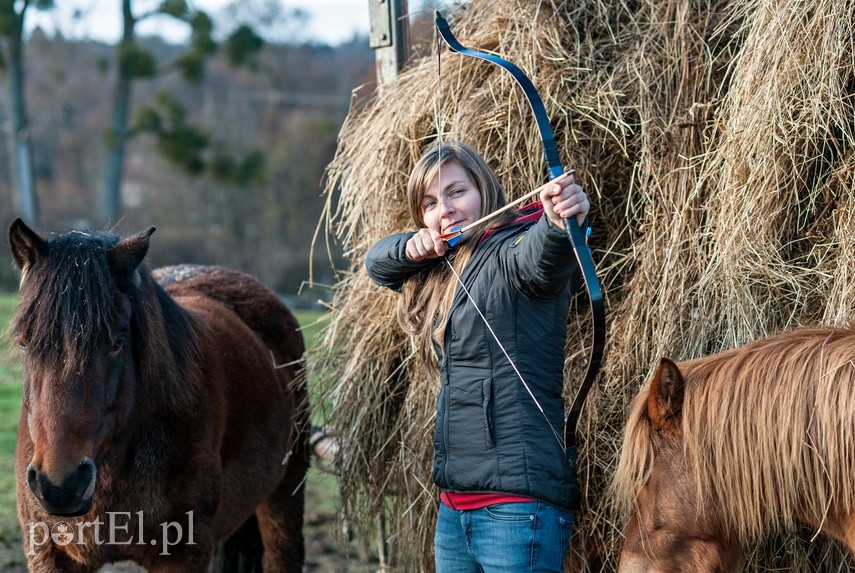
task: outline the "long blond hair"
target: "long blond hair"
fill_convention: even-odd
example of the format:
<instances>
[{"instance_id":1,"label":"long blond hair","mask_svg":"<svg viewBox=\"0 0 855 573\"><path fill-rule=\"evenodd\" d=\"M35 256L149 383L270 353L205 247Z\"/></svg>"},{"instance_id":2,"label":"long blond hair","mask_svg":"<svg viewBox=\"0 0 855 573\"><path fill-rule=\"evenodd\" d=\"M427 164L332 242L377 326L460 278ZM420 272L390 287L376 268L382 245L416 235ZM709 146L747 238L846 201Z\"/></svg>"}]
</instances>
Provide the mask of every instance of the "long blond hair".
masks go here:
<instances>
[{"instance_id":1,"label":"long blond hair","mask_svg":"<svg viewBox=\"0 0 855 573\"><path fill-rule=\"evenodd\" d=\"M442 260L409 278L403 286L397 307L397 317L401 326L414 340L418 356L425 366L435 371L437 366L433 343L442 344L451 303L457 282L449 267L449 263L453 265L456 273L460 274L487 229L500 227L517 217L517 211L510 210L476 227L467 240L461 243L447 257L448 263ZM481 193L481 216L490 213L505 205L507 200L499 182L491 168L473 148L460 142L452 142L434 146L426 150L413 168L408 182L407 191L411 218L417 228L425 227L421 203L425 191L439 177L441 168L453 162L462 167Z\"/></svg>"}]
</instances>

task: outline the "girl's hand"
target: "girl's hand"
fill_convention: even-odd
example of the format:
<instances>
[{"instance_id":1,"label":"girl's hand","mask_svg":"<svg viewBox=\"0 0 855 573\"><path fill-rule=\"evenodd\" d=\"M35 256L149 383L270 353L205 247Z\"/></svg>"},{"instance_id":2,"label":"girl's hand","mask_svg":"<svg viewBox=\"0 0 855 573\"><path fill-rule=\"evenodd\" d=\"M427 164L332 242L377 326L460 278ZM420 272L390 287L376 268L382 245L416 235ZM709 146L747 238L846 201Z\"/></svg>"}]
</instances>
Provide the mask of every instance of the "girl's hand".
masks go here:
<instances>
[{"instance_id":1,"label":"girl's hand","mask_svg":"<svg viewBox=\"0 0 855 573\"><path fill-rule=\"evenodd\" d=\"M406 242L406 256L412 262L421 262L443 256L448 250L448 244L439 237L439 233L426 228L422 228Z\"/></svg>"},{"instance_id":2,"label":"girl's hand","mask_svg":"<svg viewBox=\"0 0 855 573\"><path fill-rule=\"evenodd\" d=\"M564 230L564 219L575 215L578 224L582 225L590 208L590 203L587 196L579 185L575 181L575 174L568 174L554 183L545 185L540 196L546 214L552 224Z\"/></svg>"}]
</instances>

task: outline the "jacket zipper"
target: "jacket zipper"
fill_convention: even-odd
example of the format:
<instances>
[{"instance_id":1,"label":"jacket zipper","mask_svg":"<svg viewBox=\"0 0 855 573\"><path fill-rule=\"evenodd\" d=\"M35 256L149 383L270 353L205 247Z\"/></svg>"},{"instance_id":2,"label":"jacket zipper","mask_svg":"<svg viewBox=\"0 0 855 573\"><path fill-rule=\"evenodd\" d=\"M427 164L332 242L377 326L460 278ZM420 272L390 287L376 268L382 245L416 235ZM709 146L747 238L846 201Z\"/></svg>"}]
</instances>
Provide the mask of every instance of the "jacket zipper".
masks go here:
<instances>
[{"instance_id":1,"label":"jacket zipper","mask_svg":"<svg viewBox=\"0 0 855 573\"><path fill-rule=\"evenodd\" d=\"M449 336L447 327L445 335L445 349L443 358L445 363L445 384L446 386L444 394L443 403L441 404L442 410L443 425L442 438L445 451L445 459L443 463L443 475L445 484L450 486L450 482L448 478L448 468L450 456L449 449L449 442L448 438L449 434L448 421L448 406L450 387L448 342ZM448 326L450 326L450 320Z\"/></svg>"}]
</instances>

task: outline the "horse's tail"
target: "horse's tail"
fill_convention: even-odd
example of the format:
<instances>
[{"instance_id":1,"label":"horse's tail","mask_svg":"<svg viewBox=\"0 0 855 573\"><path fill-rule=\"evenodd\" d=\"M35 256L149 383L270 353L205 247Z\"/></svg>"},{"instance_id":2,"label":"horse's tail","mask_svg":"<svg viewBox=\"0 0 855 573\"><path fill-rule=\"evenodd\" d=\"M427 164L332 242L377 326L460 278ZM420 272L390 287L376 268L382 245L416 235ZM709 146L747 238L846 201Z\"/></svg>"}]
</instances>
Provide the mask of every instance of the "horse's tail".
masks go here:
<instances>
[{"instance_id":1,"label":"horse's tail","mask_svg":"<svg viewBox=\"0 0 855 573\"><path fill-rule=\"evenodd\" d=\"M641 390L632 403L626 423L619 461L613 477L612 486L614 497L621 511L625 515L634 510L634 504L637 493L647 481L655 459L655 453L651 436L651 427L647 407L650 384L648 383Z\"/></svg>"},{"instance_id":2,"label":"horse's tail","mask_svg":"<svg viewBox=\"0 0 855 573\"><path fill-rule=\"evenodd\" d=\"M263 546L257 519L254 514L227 539L215 549L208 573L263 573Z\"/></svg>"}]
</instances>

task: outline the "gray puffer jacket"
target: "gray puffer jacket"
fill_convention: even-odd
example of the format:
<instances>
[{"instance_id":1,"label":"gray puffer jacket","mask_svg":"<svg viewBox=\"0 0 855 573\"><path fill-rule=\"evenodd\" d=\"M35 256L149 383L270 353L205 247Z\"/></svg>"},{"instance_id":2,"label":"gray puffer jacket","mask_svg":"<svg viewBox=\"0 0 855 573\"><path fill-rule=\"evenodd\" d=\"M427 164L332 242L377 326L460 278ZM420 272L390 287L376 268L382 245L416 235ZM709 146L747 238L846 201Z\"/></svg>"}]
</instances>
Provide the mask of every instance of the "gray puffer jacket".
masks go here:
<instances>
[{"instance_id":1,"label":"gray puffer jacket","mask_svg":"<svg viewBox=\"0 0 855 573\"><path fill-rule=\"evenodd\" d=\"M442 490L457 492L492 492L528 496L568 510L578 508L579 494L575 473L575 451L563 451L564 404L562 396L564 353L569 299L574 289L581 287L581 275L567 235L542 216L536 223L514 223L493 233L477 247L460 277L475 301L474 305L458 284L453 300L443 346L436 345L442 379L435 429L434 480ZM366 258L367 274L378 284L398 291L409 276L433 264L446 264L442 259L413 264L405 255L406 242L414 233L387 236L372 247ZM514 370L514 364L543 410L543 414ZM476 304L495 333L495 339L476 309ZM513 363L505 356L503 346Z\"/></svg>"}]
</instances>

